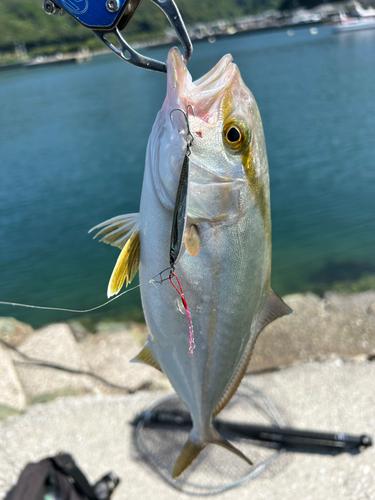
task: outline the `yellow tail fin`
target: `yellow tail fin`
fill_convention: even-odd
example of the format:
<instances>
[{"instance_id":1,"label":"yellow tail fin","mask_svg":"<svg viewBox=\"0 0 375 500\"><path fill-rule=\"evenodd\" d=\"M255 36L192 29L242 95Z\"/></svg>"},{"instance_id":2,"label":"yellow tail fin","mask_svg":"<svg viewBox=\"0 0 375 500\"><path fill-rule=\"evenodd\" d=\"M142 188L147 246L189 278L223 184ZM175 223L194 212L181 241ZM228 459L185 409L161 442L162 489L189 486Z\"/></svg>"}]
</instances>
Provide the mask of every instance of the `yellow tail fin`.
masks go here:
<instances>
[{"instance_id":1,"label":"yellow tail fin","mask_svg":"<svg viewBox=\"0 0 375 500\"><path fill-rule=\"evenodd\" d=\"M252 461L245 456L242 452L227 440L222 437L214 428L212 428L210 437L204 442L198 442L192 437L192 433L190 433L189 437L182 450L174 466L171 477L176 478L182 474L191 464L204 448L209 444L216 444L235 454L244 460L250 465L253 465Z\"/></svg>"}]
</instances>

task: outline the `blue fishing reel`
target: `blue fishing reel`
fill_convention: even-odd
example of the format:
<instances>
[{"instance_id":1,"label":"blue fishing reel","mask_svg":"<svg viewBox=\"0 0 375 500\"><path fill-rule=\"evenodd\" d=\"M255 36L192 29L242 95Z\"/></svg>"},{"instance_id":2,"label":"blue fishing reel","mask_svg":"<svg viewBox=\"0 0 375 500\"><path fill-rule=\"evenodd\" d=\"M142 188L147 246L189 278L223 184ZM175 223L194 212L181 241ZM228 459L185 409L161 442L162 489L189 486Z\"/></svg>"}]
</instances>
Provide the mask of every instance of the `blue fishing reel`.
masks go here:
<instances>
[{"instance_id":1,"label":"blue fishing reel","mask_svg":"<svg viewBox=\"0 0 375 500\"><path fill-rule=\"evenodd\" d=\"M132 48L126 41L121 33L126 27L139 5L141 0L44 0L43 7L47 14L61 14L65 11L73 17L84 26L92 30L95 35L123 60L133 65L154 71L166 72L166 65L159 61L143 56ZM180 13L174 0L150 0L162 10L175 30L184 48L183 56L186 63L190 59L193 49L191 41ZM114 34L118 43L117 47L106 38L108 34Z\"/></svg>"}]
</instances>

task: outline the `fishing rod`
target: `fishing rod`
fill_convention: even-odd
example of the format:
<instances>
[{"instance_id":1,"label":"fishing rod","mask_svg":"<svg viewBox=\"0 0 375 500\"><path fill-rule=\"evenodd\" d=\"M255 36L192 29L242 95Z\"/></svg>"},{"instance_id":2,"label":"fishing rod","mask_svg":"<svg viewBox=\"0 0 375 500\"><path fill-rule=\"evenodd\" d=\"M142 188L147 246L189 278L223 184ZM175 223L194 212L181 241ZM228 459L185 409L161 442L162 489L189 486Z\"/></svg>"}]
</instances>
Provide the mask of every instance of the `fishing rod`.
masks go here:
<instances>
[{"instance_id":1,"label":"fishing rod","mask_svg":"<svg viewBox=\"0 0 375 500\"><path fill-rule=\"evenodd\" d=\"M360 450L372 446L372 438L368 435L352 435L341 433L320 432L284 427L270 426L266 426L254 424L244 424L228 422L220 419L214 419L213 424L216 430L223 434L264 442L276 444L284 448L300 448L312 450L320 450L325 449L330 450L343 451ZM185 412L147 411L138 414L132 423L135 427L140 423L147 427L168 427L172 429L177 429L183 427L192 427L192 421L189 413Z\"/></svg>"},{"instance_id":2,"label":"fishing rod","mask_svg":"<svg viewBox=\"0 0 375 500\"><path fill-rule=\"evenodd\" d=\"M157 72L167 72L165 63L142 55L133 48L126 40L121 32L125 29L142 0L43 0L43 10L50 15L60 15L66 12L82 25L89 29L112 51L123 60L135 66ZM174 0L150 0L161 9L168 19L184 48L183 55L185 63L190 60L193 50L192 43L181 15ZM114 45L107 37L112 34L116 39L118 46Z\"/></svg>"}]
</instances>

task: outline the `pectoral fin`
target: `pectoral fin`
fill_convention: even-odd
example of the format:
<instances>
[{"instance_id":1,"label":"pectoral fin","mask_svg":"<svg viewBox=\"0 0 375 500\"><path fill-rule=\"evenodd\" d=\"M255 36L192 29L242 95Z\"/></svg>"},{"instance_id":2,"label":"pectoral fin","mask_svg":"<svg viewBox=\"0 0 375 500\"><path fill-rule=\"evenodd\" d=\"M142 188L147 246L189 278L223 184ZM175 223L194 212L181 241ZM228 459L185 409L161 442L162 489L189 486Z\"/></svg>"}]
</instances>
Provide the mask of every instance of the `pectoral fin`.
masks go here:
<instances>
[{"instance_id":1,"label":"pectoral fin","mask_svg":"<svg viewBox=\"0 0 375 500\"><path fill-rule=\"evenodd\" d=\"M190 255L194 257L198 255L200 248L200 237L196 225L191 225L191 226L185 229L184 240L185 246L187 251Z\"/></svg>"},{"instance_id":2,"label":"pectoral fin","mask_svg":"<svg viewBox=\"0 0 375 500\"><path fill-rule=\"evenodd\" d=\"M156 360L152 353L148 343L142 348L142 349L138 355L135 358L131 359L131 362L142 363L146 364L160 371L161 372L163 372L159 364Z\"/></svg>"},{"instance_id":3,"label":"pectoral fin","mask_svg":"<svg viewBox=\"0 0 375 500\"><path fill-rule=\"evenodd\" d=\"M108 298L120 292L124 284L128 285L133 279L139 267L140 249L139 224L139 213L132 213L134 214L121 215L108 220L92 228L89 232L102 228L95 236L95 238L103 236L102 241L122 249L115 266L110 279L107 292Z\"/></svg>"}]
</instances>

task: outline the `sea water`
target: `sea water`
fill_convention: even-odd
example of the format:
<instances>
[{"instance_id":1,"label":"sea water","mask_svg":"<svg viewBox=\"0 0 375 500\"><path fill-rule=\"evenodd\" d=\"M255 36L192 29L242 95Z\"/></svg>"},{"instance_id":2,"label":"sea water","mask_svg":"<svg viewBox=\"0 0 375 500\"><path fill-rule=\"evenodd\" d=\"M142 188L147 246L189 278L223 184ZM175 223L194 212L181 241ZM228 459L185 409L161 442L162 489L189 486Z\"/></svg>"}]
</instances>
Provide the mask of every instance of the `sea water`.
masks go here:
<instances>
[{"instance_id":1,"label":"sea water","mask_svg":"<svg viewBox=\"0 0 375 500\"><path fill-rule=\"evenodd\" d=\"M138 211L147 141L156 115L162 104L166 90L166 75L137 69L109 54L80 65L62 65L0 73L0 300L73 308L88 308L105 301L107 283L120 250L92 240L87 231L93 226L115 215ZM334 35L328 25L313 34L306 28L242 35L195 43L189 68L194 78L200 77L228 52L232 54L245 82L255 95L263 121L270 166L273 238L272 287L280 294L311 290L319 293L343 283L353 283L375 275L375 30ZM138 288L89 317L95 321L104 318L143 320ZM14 316L35 326L72 317L72 313L41 311L0 306L0 316ZM165 61L168 47L143 50L151 57Z\"/></svg>"}]
</instances>

